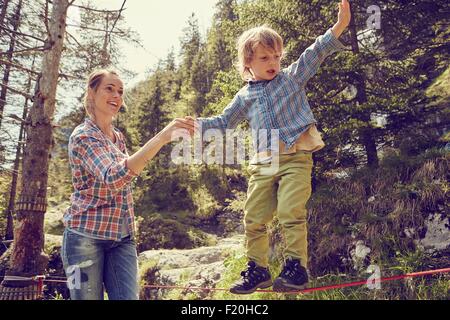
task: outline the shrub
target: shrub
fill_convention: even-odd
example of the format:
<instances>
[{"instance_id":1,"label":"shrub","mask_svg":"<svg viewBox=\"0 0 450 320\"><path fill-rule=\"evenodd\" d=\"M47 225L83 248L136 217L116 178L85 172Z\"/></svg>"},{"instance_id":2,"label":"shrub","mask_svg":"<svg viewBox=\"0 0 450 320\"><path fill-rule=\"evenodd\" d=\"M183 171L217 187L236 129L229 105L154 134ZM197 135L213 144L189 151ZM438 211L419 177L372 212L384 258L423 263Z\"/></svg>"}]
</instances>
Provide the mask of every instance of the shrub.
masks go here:
<instances>
[{"instance_id":1,"label":"shrub","mask_svg":"<svg viewBox=\"0 0 450 320\"><path fill-rule=\"evenodd\" d=\"M204 233L192 227L188 227L184 224L172 219L165 219L159 214L152 214L141 218L137 234L137 248L139 252L152 249L170 249L174 248L181 249L187 249L210 244L210 238Z\"/></svg>"}]
</instances>

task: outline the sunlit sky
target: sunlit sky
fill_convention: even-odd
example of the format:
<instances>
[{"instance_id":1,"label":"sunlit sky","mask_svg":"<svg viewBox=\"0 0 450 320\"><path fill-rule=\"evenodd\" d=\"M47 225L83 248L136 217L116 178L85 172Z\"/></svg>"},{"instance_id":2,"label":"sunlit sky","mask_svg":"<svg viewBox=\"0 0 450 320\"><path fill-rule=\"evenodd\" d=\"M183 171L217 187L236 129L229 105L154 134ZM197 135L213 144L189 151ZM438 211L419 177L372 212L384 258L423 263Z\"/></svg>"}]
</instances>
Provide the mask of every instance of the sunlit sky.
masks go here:
<instances>
[{"instance_id":1,"label":"sunlit sky","mask_svg":"<svg viewBox=\"0 0 450 320\"><path fill-rule=\"evenodd\" d=\"M187 27L187 20L192 13L195 13L199 23L200 32L205 36L207 28L210 26L212 16L214 12L216 0L127 0L124 7L126 9L123 13L127 26L139 33L144 49L127 46L123 47L122 50L126 57L121 63L125 67L139 74L137 78L132 81L142 80L145 76L146 71L155 65L158 60L165 58L173 46L175 53L179 53L179 46L183 28ZM96 8L118 10L122 6L123 0L95 0ZM69 10L69 19L76 17L78 8L72 6ZM76 0L75 4L80 4L81 0Z\"/></svg>"}]
</instances>

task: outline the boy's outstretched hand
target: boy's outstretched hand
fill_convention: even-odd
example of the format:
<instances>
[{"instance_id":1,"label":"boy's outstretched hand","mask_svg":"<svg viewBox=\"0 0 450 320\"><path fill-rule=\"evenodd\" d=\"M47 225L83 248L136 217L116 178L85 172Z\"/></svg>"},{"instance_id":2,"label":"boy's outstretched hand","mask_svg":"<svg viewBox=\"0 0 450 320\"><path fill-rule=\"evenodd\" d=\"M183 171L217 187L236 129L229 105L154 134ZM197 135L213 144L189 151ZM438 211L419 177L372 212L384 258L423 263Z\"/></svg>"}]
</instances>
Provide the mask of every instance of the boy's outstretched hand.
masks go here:
<instances>
[{"instance_id":1,"label":"boy's outstretched hand","mask_svg":"<svg viewBox=\"0 0 450 320\"><path fill-rule=\"evenodd\" d=\"M351 17L350 6L348 0L342 0L339 4L338 20L336 24L333 26L332 31L336 38L338 38L347 27L349 25Z\"/></svg>"}]
</instances>

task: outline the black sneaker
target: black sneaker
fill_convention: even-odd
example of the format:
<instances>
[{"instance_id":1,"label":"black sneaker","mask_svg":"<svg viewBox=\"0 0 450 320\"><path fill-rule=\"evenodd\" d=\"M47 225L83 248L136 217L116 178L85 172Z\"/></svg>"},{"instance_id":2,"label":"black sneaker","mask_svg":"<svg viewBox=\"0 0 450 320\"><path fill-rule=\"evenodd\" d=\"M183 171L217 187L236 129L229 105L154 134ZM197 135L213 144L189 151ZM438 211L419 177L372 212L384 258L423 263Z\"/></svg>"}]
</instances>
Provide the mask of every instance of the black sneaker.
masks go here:
<instances>
[{"instance_id":1,"label":"black sneaker","mask_svg":"<svg viewBox=\"0 0 450 320\"><path fill-rule=\"evenodd\" d=\"M292 257L288 257L288 258L285 262L284 268L280 274L275 280L273 284L273 290L279 292L285 292L298 290L305 289L308 282L308 277L306 269L301 265L299 259L293 259Z\"/></svg>"},{"instance_id":2,"label":"black sneaker","mask_svg":"<svg viewBox=\"0 0 450 320\"><path fill-rule=\"evenodd\" d=\"M256 265L255 261L250 261L246 270L242 271L241 274L242 278L235 283L230 289L230 292L236 294L249 294L254 292L257 288L264 289L270 287L272 284L271 276L268 269Z\"/></svg>"}]
</instances>

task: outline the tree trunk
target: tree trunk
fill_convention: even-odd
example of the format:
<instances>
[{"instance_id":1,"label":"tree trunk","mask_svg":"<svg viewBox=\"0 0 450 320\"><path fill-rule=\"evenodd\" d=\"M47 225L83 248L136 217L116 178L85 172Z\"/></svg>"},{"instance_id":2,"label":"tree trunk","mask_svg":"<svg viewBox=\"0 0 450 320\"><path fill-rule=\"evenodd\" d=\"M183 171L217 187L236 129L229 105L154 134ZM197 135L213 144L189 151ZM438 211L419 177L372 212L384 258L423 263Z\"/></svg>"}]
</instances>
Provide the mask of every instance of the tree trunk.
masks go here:
<instances>
[{"instance_id":1,"label":"tree trunk","mask_svg":"<svg viewBox=\"0 0 450 320\"><path fill-rule=\"evenodd\" d=\"M4 26L5 24L4 22L7 11L8 5L9 4L9 0L4 0L2 3L1 9L0 12L0 26ZM2 31L0 28L0 36L2 32Z\"/></svg>"},{"instance_id":2,"label":"tree trunk","mask_svg":"<svg viewBox=\"0 0 450 320\"><path fill-rule=\"evenodd\" d=\"M20 159L23 153L23 141L25 137L25 127L24 123L21 123L19 137L16 149L16 154L13 169L11 186L10 191L9 202L8 207L5 214L7 221L5 235L5 240L13 240L13 216L15 200L16 196L18 175L19 171ZM22 119L26 119L27 115L28 103L29 98L25 98L24 108L23 110ZM30 74L28 81L26 90L27 94L30 91L32 79ZM34 69L34 58L33 61L31 69Z\"/></svg>"},{"instance_id":3,"label":"tree trunk","mask_svg":"<svg viewBox=\"0 0 450 320\"><path fill-rule=\"evenodd\" d=\"M359 138L361 143L365 149L367 157L367 165L370 167L378 167L378 158L375 139L374 139L370 125L371 118L370 117L370 111L362 110L359 119L368 125L368 127L359 129ZM357 91L356 100L359 105L367 103L365 76L362 70L357 70L354 76L355 84ZM355 19L355 12L359 12L356 8L356 3L352 1L351 8L352 13L351 16L351 21L349 27L350 37L350 41L354 55L359 54L359 47Z\"/></svg>"},{"instance_id":4,"label":"tree trunk","mask_svg":"<svg viewBox=\"0 0 450 320\"><path fill-rule=\"evenodd\" d=\"M10 262L11 270L8 271L7 275L26 277L43 274L47 263L47 258L43 253L44 239L43 228L46 205L48 166L51 148L53 143L52 128L52 121L55 109L55 100L61 54L66 26L66 16L68 5L68 0L53 1L52 15L49 21L49 37L47 41L50 48L43 56L42 69L37 81L33 105L27 118L27 139L23 157L22 186L21 194L17 203L17 217L13 245ZM12 285L10 281L5 284L5 279L2 285Z\"/></svg>"},{"instance_id":5,"label":"tree trunk","mask_svg":"<svg viewBox=\"0 0 450 320\"><path fill-rule=\"evenodd\" d=\"M18 29L20 22L20 17L21 13L20 13L22 5L22 0L19 0L14 15L12 19L12 25L14 32L10 35L11 40L9 46L6 57L7 57L7 60L12 62L13 52L15 47L16 37L16 33L15 33ZM0 129L1 127L2 121L4 108L6 103L7 87L9 81L9 77L11 68L12 65L6 64L2 82L3 86L1 86L0 95ZM3 12L3 7L2 10Z\"/></svg>"}]
</instances>

